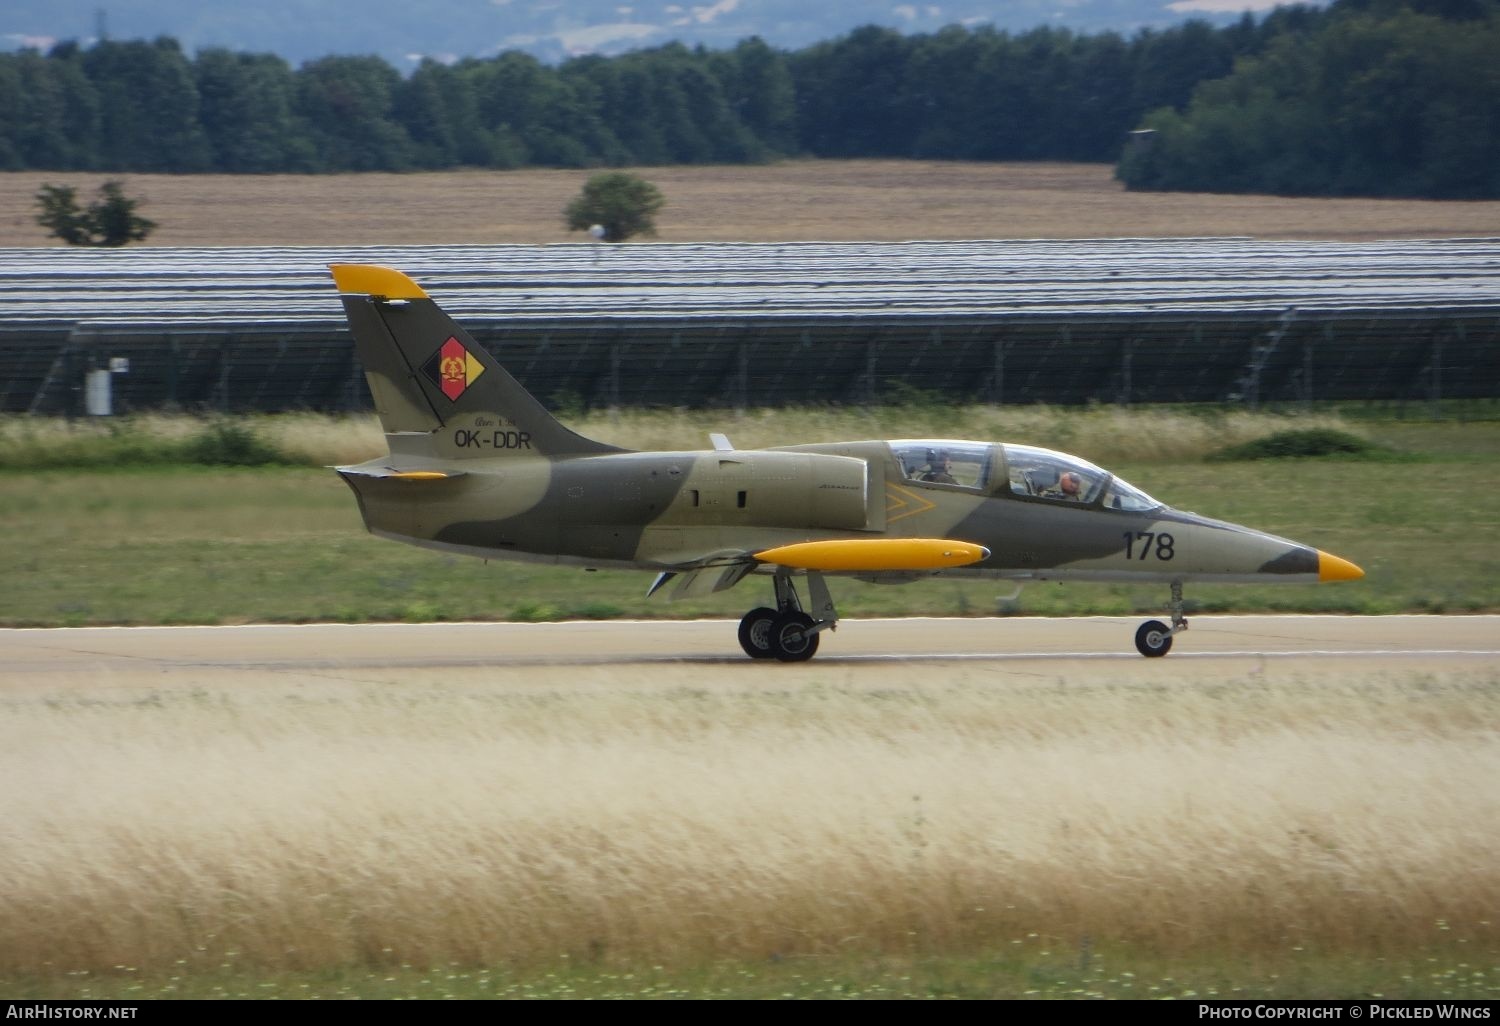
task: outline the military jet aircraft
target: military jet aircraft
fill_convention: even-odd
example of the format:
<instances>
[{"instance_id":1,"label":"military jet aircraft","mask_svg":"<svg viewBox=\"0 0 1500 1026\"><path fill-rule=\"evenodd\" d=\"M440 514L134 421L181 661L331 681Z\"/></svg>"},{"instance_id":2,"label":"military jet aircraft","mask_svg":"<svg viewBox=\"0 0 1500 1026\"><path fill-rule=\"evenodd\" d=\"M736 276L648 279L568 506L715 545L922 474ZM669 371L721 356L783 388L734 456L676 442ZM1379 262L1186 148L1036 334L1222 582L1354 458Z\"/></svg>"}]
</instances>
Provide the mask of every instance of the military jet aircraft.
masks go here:
<instances>
[{"instance_id":1,"label":"military jet aircraft","mask_svg":"<svg viewBox=\"0 0 1500 1026\"><path fill-rule=\"evenodd\" d=\"M405 274L385 267L345 264L331 267L388 443L389 455L336 470L355 492L365 524L376 535L434 549L477 556L657 572L649 592L680 596L722 591L753 575L769 577L774 603L749 610L739 624L739 642L749 657L794 662L812 658L823 632L839 622L826 578L836 575L896 584L937 573L1013 580L1156 581L1170 586L1171 623L1149 620L1136 631L1135 645L1143 656L1163 656L1186 627L1181 589L1186 582L1335 581L1364 576L1354 563L1296 542L1168 507L1121 479L1078 457L1023 444L939 439L868 440L740 450L719 433L705 451L635 452L582 437L560 423Z\"/></svg>"}]
</instances>

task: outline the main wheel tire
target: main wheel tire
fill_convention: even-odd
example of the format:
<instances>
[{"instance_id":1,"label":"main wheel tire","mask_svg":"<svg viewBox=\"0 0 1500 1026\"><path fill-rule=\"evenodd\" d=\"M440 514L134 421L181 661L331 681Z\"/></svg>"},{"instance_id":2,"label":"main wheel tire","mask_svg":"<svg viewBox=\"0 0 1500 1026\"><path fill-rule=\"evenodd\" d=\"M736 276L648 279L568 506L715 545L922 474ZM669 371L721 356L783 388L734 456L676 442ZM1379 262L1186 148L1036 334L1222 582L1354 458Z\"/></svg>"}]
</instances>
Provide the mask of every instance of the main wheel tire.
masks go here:
<instances>
[{"instance_id":1,"label":"main wheel tire","mask_svg":"<svg viewBox=\"0 0 1500 1026\"><path fill-rule=\"evenodd\" d=\"M747 613L740 622L738 632L739 643L744 651L753 659L769 659L774 657L770 640L771 629L778 616L777 610L766 607L758 607Z\"/></svg>"},{"instance_id":2,"label":"main wheel tire","mask_svg":"<svg viewBox=\"0 0 1500 1026\"><path fill-rule=\"evenodd\" d=\"M820 636L811 630L815 621L805 613L790 612L780 616L773 622L769 634L770 648L775 658L783 662L797 662L809 660L817 650Z\"/></svg>"},{"instance_id":3,"label":"main wheel tire","mask_svg":"<svg viewBox=\"0 0 1500 1026\"><path fill-rule=\"evenodd\" d=\"M1145 657L1160 657L1166 655L1172 647L1173 639L1168 625L1155 620L1142 623L1135 635L1135 644L1139 652Z\"/></svg>"}]
</instances>

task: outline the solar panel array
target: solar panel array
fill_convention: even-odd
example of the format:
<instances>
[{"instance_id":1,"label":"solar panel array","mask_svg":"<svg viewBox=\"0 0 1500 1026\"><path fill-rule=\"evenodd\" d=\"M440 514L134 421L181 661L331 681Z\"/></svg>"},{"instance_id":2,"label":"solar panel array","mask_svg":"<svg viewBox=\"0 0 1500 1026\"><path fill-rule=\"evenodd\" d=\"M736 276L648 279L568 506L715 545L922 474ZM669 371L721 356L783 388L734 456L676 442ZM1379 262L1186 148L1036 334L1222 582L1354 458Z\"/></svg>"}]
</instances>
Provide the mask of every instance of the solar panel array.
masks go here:
<instances>
[{"instance_id":1,"label":"solar panel array","mask_svg":"<svg viewBox=\"0 0 1500 1026\"><path fill-rule=\"evenodd\" d=\"M130 372L112 375L116 409L339 410L365 408L368 400L326 265L331 262L380 263L408 272L543 400L565 405L773 405L810 402L875 402L925 393L966 400L1048 403L1420 399L1500 395L1500 239L1296 243L1215 239L756 244L285 248L0 249L0 411L81 412L83 374L124 357Z\"/></svg>"}]
</instances>

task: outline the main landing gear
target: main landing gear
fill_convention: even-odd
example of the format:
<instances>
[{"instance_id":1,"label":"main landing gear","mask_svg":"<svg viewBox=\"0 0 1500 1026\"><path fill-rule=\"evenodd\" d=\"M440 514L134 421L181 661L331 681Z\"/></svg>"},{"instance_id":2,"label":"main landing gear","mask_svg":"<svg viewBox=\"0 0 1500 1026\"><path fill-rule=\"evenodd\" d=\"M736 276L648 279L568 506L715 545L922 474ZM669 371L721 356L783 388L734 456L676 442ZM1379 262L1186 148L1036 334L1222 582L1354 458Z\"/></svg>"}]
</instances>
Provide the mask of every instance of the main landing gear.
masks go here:
<instances>
[{"instance_id":1,"label":"main landing gear","mask_svg":"<svg viewBox=\"0 0 1500 1026\"><path fill-rule=\"evenodd\" d=\"M821 572L807 571L807 587L812 612L805 611L795 588L790 571L779 568L774 577L775 607L758 607L751 610L739 621L738 638L742 648L752 659L775 659L782 662L798 662L811 659L818 649L820 632L837 626L838 615ZM1135 636L1136 648L1145 657L1160 657L1169 653L1175 635L1187 629L1181 581L1172 581L1170 602L1171 625L1152 619L1140 625Z\"/></svg>"},{"instance_id":2,"label":"main landing gear","mask_svg":"<svg viewBox=\"0 0 1500 1026\"><path fill-rule=\"evenodd\" d=\"M778 570L774 578L776 608L758 607L747 613L740 622L738 636L742 648L752 658L796 662L808 660L817 652L820 631L836 627L838 616L822 574L816 571L807 572L809 597L814 615L804 612L789 571Z\"/></svg>"},{"instance_id":3,"label":"main landing gear","mask_svg":"<svg viewBox=\"0 0 1500 1026\"><path fill-rule=\"evenodd\" d=\"M1173 636L1187 629L1188 623L1183 613L1182 583L1174 580L1171 585L1171 627L1157 620L1146 621L1138 629L1135 636L1135 643L1139 652L1145 657L1160 657L1166 655L1171 649Z\"/></svg>"}]
</instances>

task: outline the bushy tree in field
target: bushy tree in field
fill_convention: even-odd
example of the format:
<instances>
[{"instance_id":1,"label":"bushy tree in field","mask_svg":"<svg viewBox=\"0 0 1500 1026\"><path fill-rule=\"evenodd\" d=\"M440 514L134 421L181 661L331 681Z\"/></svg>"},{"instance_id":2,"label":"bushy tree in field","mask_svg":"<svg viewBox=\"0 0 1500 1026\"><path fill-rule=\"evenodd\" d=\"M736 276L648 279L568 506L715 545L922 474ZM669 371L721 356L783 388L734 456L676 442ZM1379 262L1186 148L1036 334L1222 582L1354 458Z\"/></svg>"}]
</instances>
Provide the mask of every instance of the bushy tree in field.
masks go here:
<instances>
[{"instance_id":1,"label":"bushy tree in field","mask_svg":"<svg viewBox=\"0 0 1500 1026\"><path fill-rule=\"evenodd\" d=\"M99 188L100 198L85 209L79 207L75 187L44 184L35 197L41 210L36 221L49 230L50 234L71 245L102 247L118 247L133 241L144 241L156 226L155 222L136 215L135 209L140 201L125 196L122 182L110 179Z\"/></svg>"},{"instance_id":2,"label":"bushy tree in field","mask_svg":"<svg viewBox=\"0 0 1500 1026\"><path fill-rule=\"evenodd\" d=\"M655 235L654 218L666 201L656 186L634 175L624 172L611 172L594 175L588 180L579 196L568 204L563 212L569 231L588 230L595 225L603 227L603 241L620 242L636 235Z\"/></svg>"}]
</instances>

